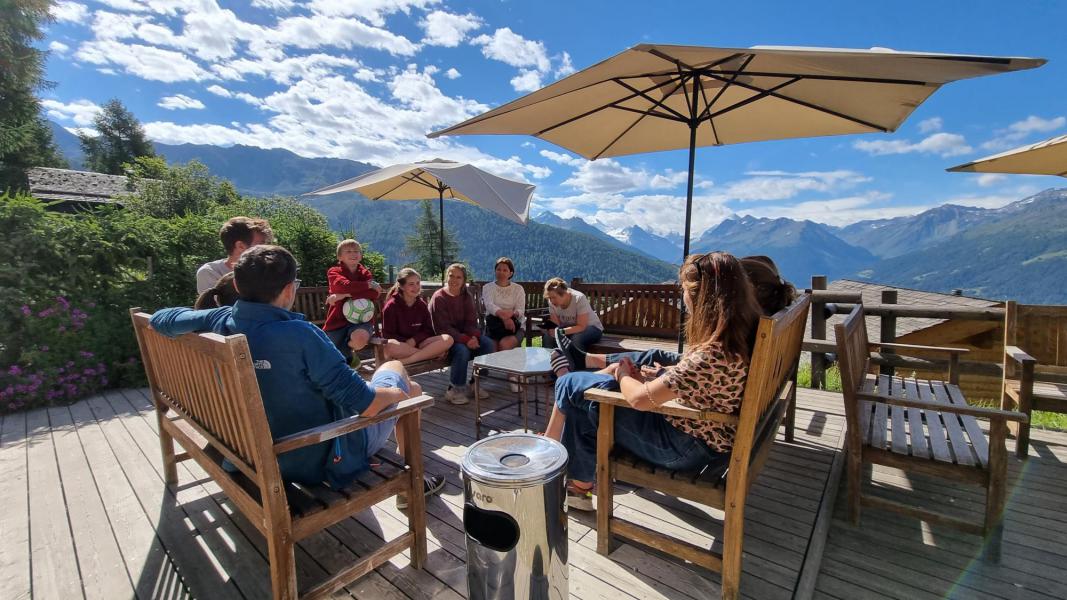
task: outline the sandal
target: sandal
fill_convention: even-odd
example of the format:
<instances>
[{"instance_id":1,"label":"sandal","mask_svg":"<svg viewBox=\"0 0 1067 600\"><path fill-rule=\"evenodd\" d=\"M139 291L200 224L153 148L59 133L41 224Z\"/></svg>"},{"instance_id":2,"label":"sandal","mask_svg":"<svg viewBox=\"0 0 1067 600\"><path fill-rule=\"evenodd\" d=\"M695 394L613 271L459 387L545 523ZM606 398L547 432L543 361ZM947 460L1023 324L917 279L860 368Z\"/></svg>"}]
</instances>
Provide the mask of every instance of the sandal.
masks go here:
<instances>
[{"instance_id":1,"label":"sandal","mask_svg":"<svg viewBox=\"0 0 1067 600\"><path fill-rule=\"evenodd\" d=\"M568 482L566 490L566 500L568 507L581 511L591 511L595 510L593 499L592 487L585 489L579 488L572 482Z\"/></svg>"}]
</instances>

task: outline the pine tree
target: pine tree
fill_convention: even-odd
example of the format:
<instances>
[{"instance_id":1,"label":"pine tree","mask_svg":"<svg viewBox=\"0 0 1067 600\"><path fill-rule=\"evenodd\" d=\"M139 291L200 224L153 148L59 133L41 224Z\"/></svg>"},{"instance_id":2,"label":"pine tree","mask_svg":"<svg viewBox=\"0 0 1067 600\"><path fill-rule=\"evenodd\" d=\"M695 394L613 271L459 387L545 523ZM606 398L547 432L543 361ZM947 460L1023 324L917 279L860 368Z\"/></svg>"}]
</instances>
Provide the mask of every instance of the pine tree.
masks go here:
<instances>
[{"instance_id":1,"label":"pine tree","mask_svg":"<svg viewBox=\"0 0 1067 600\"><path fill-rule=\"evenodd\" d=\"M414 257L414 268L420 272L425 278L431 274L443 276L443 265L455 260L459 253L460 247L452 230L446 226L444 233L444 244L445 256L442 260L440 242L441 234L439 217L433 209L431 200L422 201L422 209L415 225L415 233L406 238L406 250L408 254Z\"/></svg>"},{"instance_id":2,"label":"pine tree","mask_svg":"<svg viewBox=\"0 0 1067 600\"><path fill-rule=\"evenodd\" d=\"M147 156L155 156L154 148L146 136L140 123L132 113L117 99L112 99L104 105L103 109L94 119L94 125L98 134L95 138L85 134L78 135L85 157L85 167L89 170L103 173L124 175L124 164L131 163L137 158Z\"/></svg>"},{"instance_id":3,"label":"pine tree","mask_svg":"<svg viewBox=\"0 0 1067 600\"><path fill-rule=\"evenodd\" d=\"M40 117L40 106L36 91L49 85L43 78L44 52L35 48L33 42L42 38L40 24L52 20L49 11L53 0L5 0L0 3L0 193L7 189L16 190L29 188L25 172L31 167L38 166L67 167L55 145L48 124Z\"/></svg>"}]
</instances>

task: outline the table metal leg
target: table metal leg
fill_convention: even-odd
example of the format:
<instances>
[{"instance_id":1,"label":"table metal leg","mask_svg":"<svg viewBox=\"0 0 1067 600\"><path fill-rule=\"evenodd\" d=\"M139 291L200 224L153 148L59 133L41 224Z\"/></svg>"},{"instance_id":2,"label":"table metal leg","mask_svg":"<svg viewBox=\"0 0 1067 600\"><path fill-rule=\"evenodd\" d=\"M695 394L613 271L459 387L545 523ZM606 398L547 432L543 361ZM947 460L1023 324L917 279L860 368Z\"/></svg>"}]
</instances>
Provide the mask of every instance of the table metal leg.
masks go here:
<instances>
[{"instance_id":1,"label":"table metal leg","mask_svg":"<svg viewBox=\"0 0 1067 600\"><path fill-rule=\"evenodd\" d=\"M474 390L475 410L476 418L475 422L476 434L476 440L480 439L480 429L482 420L480 406L480 384L479 369L475 368L474 371Z\"/></svg>"}]
</instances>

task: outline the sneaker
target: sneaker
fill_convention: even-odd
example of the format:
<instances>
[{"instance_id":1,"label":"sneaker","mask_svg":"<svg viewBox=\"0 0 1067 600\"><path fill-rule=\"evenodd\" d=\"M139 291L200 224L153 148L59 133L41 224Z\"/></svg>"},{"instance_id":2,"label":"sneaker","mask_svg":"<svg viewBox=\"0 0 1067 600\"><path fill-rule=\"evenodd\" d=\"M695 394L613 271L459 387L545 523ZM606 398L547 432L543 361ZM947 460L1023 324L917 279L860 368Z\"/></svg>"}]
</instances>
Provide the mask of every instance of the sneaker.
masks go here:
<instances>
[{"instance_id":1,"label":"sneaker","mask_svg":"<svg viewBox=\"0 0 1067 600\"><path fill-rule=\"evenodd\" d=\"M466 394L468 398L473 399L475 387L472 380L466 387ZM478 394L480 400L485 400L489 398L489 394L484 388L479 386Z\"/></svg>"},{"instance_id":2,"label":"sneaker","mask_svg":"<svg viewBox=\"0 0 1067 600\"><path fill-rule=\"evenodd\" d=\"M429 497L438 494L442 491L446 482L444 475L432 474L424 474L423 480L424 484L424 496ZM403 510L407 509L408 503L406 496L402 494L397 496L396 505L398 509Z\"/></svg>"},{"instance_id":3,"label":"sneaker","mask_svg":"<svg viewBox=\"0 0 1067 600\"><path fill-rule=\"evenodd\" d=\"M571 372L580 370L575 357L585 353L577 348L572 340L562 333L562 328L555 329L555 338L557 346L562 355L566 358L569 364L569 368Z\"/></svg>"},{"instance_id":4,"label":"sneaker","mask_svg":"<svg viewBox=\"0 0 1067 600\"><path fill-rule=\"evenodd\" d=\"M467 386L459 387L450 386L445 393L445 400L449 403L455 405L464 405L469 403L467 388Z\"/></svg>"},{"instance_id":5,"label":"sneaker","mask_svg":"<svg viewBox=\"0 0 1067 600\"><path fill-rule=\"evenodd\" d=\"M569 508L581 511L591 511L595 510L593 498L592 490L580 490L572 484L568 483L566 493L567 491L566 501Z\"/></svg>"}]
</instances>

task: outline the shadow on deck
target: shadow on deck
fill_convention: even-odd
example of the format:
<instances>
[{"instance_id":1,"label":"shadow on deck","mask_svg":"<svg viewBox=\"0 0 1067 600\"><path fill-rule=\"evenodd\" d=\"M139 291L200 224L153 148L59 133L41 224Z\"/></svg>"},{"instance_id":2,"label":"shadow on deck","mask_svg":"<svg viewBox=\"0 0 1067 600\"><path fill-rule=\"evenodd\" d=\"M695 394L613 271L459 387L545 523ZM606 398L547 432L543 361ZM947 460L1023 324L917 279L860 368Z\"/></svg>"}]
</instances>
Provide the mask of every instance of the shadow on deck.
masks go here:
<instances>
[{"instance_id":1,"label":"shadow on deck","mask_svg":"<svg viewBox=\"0 0 1067 600\"><path fill-rule=\"evenodd\" d=\"M163 486L155 422L145 390L123 390L88 399L71 406L6 416L0 426L0 584L4 598L185 598L269 598L271 593L263 540L192 461L179 463L179 486L171 491ZM749 598L786 599L813 583L816 598L1067 598L1067 434L1036 432L1028 464L1009 461L1013 490L1008 506L1003 563L995 568L977 561L981 539L875 510L865 510L861 529L844 522L840 501L831 521L820 571L800 576L821 548L815 518L835 498L825 494L844 420L839 394L801 390L796 443L776 442L767 466L753 488L746 513L743 594ZM415 571L402 556L338 593L341 598L461 598L466 596L465 555L459 463L474 434L472 406L452 406L441 402L423 414L423 439L427 470L447 475L445 492L428 503L429 557L425 571ZM608 558L597 554L593 517L571 511L570 592L574 598L706 598L719 596L719 576L642 547L622 543ZM406 521L391 503L383 503L301 543L297 559L301 584L313 581L406 530ZM618 513L638 523L703 544L718 544L712 510L645 490L623 489L615 498ZM889 496L912 488L928 501L962 511L981 510L981 493L879 468L872 484ZM428 394L442 399L446 378L440 372L418 376ZM504 409L488 426L511 430L522 426L516 409ZM500 405L516 396L494 382L486 386ZM542 429L545 410L531 424Z\"/></svg>"}]
</instances>

